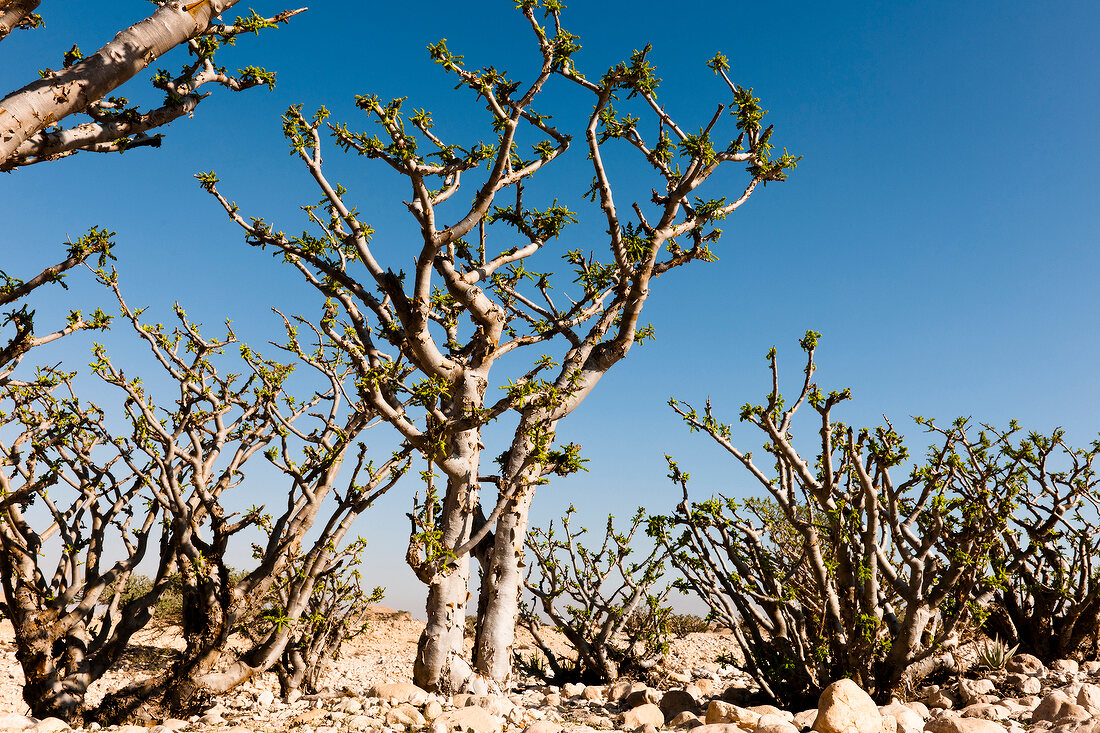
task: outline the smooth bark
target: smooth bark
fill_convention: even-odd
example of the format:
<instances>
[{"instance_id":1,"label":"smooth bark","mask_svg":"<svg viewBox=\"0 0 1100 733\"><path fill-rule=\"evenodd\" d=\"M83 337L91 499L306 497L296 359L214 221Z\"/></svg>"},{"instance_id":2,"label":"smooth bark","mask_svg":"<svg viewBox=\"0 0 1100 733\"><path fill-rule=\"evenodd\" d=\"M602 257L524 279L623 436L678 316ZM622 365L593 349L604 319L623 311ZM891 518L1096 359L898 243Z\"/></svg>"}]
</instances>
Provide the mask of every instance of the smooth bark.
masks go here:
<instances>
[{"instance_id":1,"label":"smooth bark","mask_svg":"<svg viewBox=\"0 0 1100 733\"><path fill-rule=\"evenodd\" d=\"M240 0L200 0L186 3L176 0L159 8L149 17L120 32L115 38L92 55L66 69L53 72L45 78L34 81L0 100L0 165L14 156L24 142L68 116L81 111L102 98L143 70L164 53L207 30L215 17L236 4Z\"/></svg>"}]
</instances>

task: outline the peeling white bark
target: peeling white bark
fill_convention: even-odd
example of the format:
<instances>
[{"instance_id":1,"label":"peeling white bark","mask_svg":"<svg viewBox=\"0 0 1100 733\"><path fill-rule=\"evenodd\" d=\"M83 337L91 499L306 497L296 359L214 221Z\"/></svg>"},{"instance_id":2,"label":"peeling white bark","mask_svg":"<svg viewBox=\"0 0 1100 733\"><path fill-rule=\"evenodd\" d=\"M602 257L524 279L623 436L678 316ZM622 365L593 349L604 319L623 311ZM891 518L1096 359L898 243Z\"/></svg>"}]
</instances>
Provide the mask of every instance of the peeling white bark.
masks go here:
<instances>
[{"instance_id":1,"label":"peeling white bark","mask_svg":"<svg viewBox=\"0 0 1100 733\"><path fill-rule=\"evenodd\" d=\"M72 114L82 111L133 77L166 52L205 31L219 14L236 4L239 0L200 0L186 4L177 0L159 8L149 17L118 33L115 38L94 54L74 65L31 83L0 100L0 164L13 157L25 141Z\"/></svg>"}]
</instances>

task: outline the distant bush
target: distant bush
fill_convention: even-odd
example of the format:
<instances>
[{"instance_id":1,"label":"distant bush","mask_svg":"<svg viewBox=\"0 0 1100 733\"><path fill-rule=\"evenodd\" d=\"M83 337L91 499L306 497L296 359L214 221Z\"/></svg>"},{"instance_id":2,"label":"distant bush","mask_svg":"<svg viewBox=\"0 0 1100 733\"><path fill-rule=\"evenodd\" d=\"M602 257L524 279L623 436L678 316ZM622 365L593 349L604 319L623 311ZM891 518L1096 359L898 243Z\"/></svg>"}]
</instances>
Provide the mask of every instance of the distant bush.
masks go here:
<instances>
[{"instance_id":1,"label":"distant bush","mask_svg":"<svg viewBox=\"0 0 1100 733\"><path fill-rule=\"evenodd\" d=\"M579 542L587 529L572 530L570 520L575 510L571 507L561 521L561 534L556 534L552 523L546 530L531 529L527 542L532 559L526 582L539 607L523 605L519 622L529 630L546 659L545 668L535 659L518 660L526 673L560 682L569 681L603 682L625 674L643 675L657 665L667 650L668 638L667 620L672 611L662 604L669 589L651 592L663 574L664 550L657 545L645 556L633 561L631 543L645 516L640 509L625 532L615 531L613 516L608 518L603 539L598 549ZM567 639L577 656L572 659L559 657L541 638L540 610Z\"/></svg>"}]
</instances>

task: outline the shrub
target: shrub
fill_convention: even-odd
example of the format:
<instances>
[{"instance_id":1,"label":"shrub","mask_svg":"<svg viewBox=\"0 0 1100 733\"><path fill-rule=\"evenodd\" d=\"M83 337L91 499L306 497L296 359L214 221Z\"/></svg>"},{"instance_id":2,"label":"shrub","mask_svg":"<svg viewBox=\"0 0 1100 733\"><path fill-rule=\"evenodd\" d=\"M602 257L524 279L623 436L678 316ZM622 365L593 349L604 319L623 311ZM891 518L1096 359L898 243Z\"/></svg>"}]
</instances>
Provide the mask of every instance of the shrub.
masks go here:
<instances>
[{"instance_id":1,"label":"shrub","mask_svg":"<svg viewBox=\"0 0 1100 733\"><path fill-rule=\"evenodd\" d=\"M702 413L674 399L671 404L693 430L705 431L758 481L768 495L741 500L723 496L693 503L687 491L689 476L669 457L670 477L681 486L683 499L671 515L651 518L649 530L668 549L672 563L683 575L676 585L697 594L709 605L713 617L729 626L745 660L745 669L771 697L792 705L813 702L825 684L847 676L880 698L911 685L942 662L942 649L979 609L976 604L1018 493L1021 467L1008 450L1007 440L960 419L946 429L918 417L918 423L941 438L922 461L912 461L900 435L889 425L859 431L833 419L834 408L851 397L848 390L823 393L812 380L818 334L810 331L801 342L808 358L798 395L788 403L780 393L775 349L769 353L773 385L764 405L745 404L740 420L764 432L764 464L732 443L732 428L715 418L708 403ZM804 405L818 414L812 431L821 450L807 461L795 446L794 417ZM907 462L913 466L904 480L896 477Z\"/></svg>"},{"instance_id":2,"label":"shrub","mask_svg":"<svg viewBox=\"0 0 1100 733\"><path fill-rule=\"evenodd\" d=\"M575 659L563 659L549 648L540 634L541 624L534 606L524 605L519 622L530 631L546 660L546 670L531 660L519 660L526 672L559 682L581 680L592 682L610 681L623 674L644 674L658 663L667 650L669 608L661 606L669 591L650 592L662 576L665 551L658 545L636 562L629 559L633 552L630 545L645 516L640 509L624 534L615 530L613 517L608 517L604 537L598 550L582 545L579 540L588 531L583 528L573 532L569 522L575 508L571 507L561 521L562 533L556 534L552 523L546 530L532 529L526 542L533 558L525 584L553 625L564 634L577 655Z\"/></svg>"}]
</instances>

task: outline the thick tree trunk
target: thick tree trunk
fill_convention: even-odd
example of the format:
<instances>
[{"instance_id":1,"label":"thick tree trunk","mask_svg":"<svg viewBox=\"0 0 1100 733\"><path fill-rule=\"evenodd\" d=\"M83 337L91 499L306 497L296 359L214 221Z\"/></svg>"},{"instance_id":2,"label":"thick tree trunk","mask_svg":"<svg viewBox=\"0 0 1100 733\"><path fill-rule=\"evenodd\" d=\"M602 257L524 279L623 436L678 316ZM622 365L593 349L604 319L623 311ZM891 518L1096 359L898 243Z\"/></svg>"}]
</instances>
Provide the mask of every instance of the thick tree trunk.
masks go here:
<instances>
[{"instance_id":1,"label":"thick tree trunk","mask_svg":"<svg viewBox=\"0 0 1100 733\"><path fill-rule=\"evenodd\" d=\"M205 31L216 16L236 4L240 0L200 0L185 3L177 0L161 7L148 18L119 33L112 41L84 60L29 84L0 100L0 164L16 154L23 143L49 126L103 98L144 69L153 61L176 46Z\"/></svg>"},{"instance_id":2,"label":"thick tree trunk","mask_svg":"<svg viewBox=\"0 0 1100 733\"><path fill-rule=\"evenodd\" d=\"M475 650L474 670L505 691L512 685L512 651L515 639L515 629L518 618L520 594L523 586L524 550L529 513L534 491L533 486L526 486L509 504L498 520L481 589L483 611L478 620L477 646Z\"/></svg>"},{"instance_id":3,"label":"thick tree trunk","mask_svg":"<svg viewBox=\"0 0 1100 733\"><path fill-rule=\"evenodd\" d=\"M465 658L464 642L466 610L469 596L470 554L464 551L438 564L431 577L421 579L429 585L426 607L427 623L418 643L413 678L417 685L430 691L452 693L461 691L470 677L471 669ZM453 550L466 544L471 538L478 509L478 475L480 452L479 430L462 431L452 438L447 462L451 468L440 523L442 548Z\"/></svg>"},{"instance_id":4,"label":"thick tree trunk","mask_svg":"<svg viewBox=\"0 0 1100 733\"><path fill-rule=\"evenodd\" d=\"M465 615L468 596L469 556L458 559L452 571L441 575L430 583L426 607L427 623L418 643L413 675L413 682L425 690L449 693L460 692L470 676L470 667L464 653Z\"/></svg>"}]
</instances>

